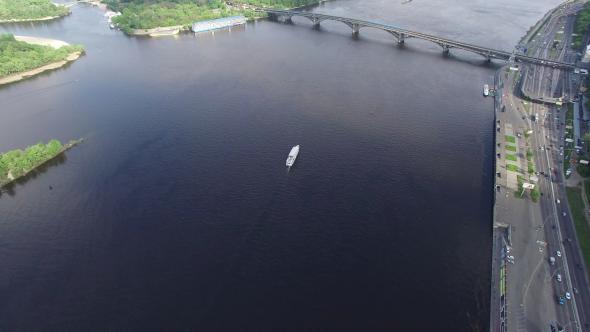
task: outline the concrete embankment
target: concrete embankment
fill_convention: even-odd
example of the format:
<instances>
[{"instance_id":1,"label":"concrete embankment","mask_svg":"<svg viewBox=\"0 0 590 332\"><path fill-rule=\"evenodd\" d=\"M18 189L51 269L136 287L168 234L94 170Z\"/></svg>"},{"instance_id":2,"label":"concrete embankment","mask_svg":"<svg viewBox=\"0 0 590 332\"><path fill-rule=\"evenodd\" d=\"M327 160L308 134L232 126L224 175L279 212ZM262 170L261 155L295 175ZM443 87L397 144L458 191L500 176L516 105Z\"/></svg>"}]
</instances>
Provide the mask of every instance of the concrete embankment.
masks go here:
<instances>
[{"instance_id":1,"label":"concrete embankment","mask_svg":"<svg viewBox=\"0 0 590 332\"><path fill-rule=\"evenodd\" d=\"M134 36L147 36L151 37L166 36L176 35L181 31L188 31L187 27L180 25L176 26L160 27L149 29L134 29L127 34Z\"/></svg>"},{"instance_id":2,"label":"concrete embankment","mask_svg":"<svg viewBox=\"0 0 590 332\"><path fill-rule=\"evenodd\" d=\"M39 74L48 71L58 69L79 58L82 54L82 52L73 52L67 56L64 60L51 63L37 68L3 77L0 77L0 85L10 84ZM68 46L69 44L64 41L44 38L25 36L15 36L16 40L38 45L49 46L57 49L63 46Z\"/></svg>"}]
</instances>

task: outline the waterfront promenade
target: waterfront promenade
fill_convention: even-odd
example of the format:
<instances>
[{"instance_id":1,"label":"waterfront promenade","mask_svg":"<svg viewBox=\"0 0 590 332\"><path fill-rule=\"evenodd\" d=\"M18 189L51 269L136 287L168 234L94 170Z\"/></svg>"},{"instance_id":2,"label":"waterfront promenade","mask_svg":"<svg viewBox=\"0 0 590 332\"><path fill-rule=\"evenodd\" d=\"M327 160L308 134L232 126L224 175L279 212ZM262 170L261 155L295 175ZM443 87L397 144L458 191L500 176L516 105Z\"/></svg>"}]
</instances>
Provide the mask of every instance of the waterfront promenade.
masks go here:
<instances>
[{"instance_id":1,"label":"waterfront promenade","mask_svg":"<svg viewBox=\"0 0 590 332\"><path fill-rule=\"evenodd\" d=\"M534 331L549 330L551 326L561 326L570 331L586 331L588 322L588 288L584 271L573 267L580 259L573 229L564 188L563 170L558 148L563 139L563 120L565 111L561 111L558 107L530 102L520 97L521 71L500 70L499 76L496 116L496 189L494 209L494 238L504 237L504 241L494 240L493 272L490 331ZM549 56L546 40L551 40L562 25L569 32L574 21L574 13L582 7L563 4L550 14L538 28L530 32L536 34L535 40L526 36L527 46L535 56ZM559 70L538 68L526 67L525 72L534 76L522 79L530 84L536 94L554 96L562 92L562 83L568 76ZM500 266L506 266L506 279L505 308L498 304L501 293L497 290L500 280ZM531 191L522 189L522 183L533 183L541 195L534 201ZM573 287L581 291L561 305L558 300L567 292L573 293ZM563 244L567 237L573 244L565 248ZM564 44L569 45L570 34L566 34ZM555 55L562 60L567 51ZM505 232L499 225L506 225L509 233ZM556 263L550 262L552 256Z\"/></svg>"}]
</instances>

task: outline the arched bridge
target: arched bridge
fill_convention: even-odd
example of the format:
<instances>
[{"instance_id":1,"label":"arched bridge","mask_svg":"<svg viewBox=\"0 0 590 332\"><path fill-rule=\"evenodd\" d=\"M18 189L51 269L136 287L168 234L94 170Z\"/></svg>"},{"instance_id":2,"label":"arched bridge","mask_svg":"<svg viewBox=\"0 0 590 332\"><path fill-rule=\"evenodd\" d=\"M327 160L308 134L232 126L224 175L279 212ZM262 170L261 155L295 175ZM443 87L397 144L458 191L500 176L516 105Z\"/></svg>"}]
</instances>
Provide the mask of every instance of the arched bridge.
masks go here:
<instances>
[{"instance_id":1,"label":"arched bridge","mask_svg":"<svg viewBox=\"0 0 590 332\"><path fill-rule=\"evenodd\" d=\"M426 40L434 43L440 46L444 53L448 53L451 48L456 48L475 53L483 56L488 60L496 59L505 60L512 60L518 62L549 66L556 68L569 69L575 68L575 64L556 61L533 57L529 56L475 45L452 40L432 35L404 29L390 25L368 21L322 14L318 13L283 10L271 9L259 9L257 11L266 12L271 20L282 21L289 22L293 16L300 16L309 19L315 27L319 26L322 21L336 21L344 23L351 28L353 35L358 35L361 28L369 27L379 29L387 32L394 36L398 43L403 44L406 39L413 38Z\"/></svg>"}]
</instances>

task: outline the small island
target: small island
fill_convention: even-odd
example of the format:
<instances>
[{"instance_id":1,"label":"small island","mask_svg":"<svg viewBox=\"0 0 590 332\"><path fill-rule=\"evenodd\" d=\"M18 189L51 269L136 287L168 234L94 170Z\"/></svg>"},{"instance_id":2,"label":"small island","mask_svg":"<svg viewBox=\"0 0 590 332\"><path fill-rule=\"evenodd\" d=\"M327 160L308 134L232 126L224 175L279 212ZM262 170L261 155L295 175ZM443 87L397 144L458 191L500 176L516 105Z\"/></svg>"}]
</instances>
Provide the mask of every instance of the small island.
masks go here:
<instances>
[{"instance_id":1,"label":"small island","mask_svg":"<svg viewBox=\"0 0 590 332\"><path fill-rule=\"evenodd\" d=\"M76 60L84 52L84 48L80 45L70 45L62 41L32 37L16 36L9 34L0 34L0 85L6 84L21 80L38 74L45 71L59 68L72 61Z\"/></svg>"},{"instance_id":2,"label":"small island","mask_svg":"<svg viewBox=\"0 0 590 332\"><path fill-rule=\"evenodd\" d=\"M27 147L24 151L19 149L9 151L5 153L0 153L0 188L1 188L20 178L25 176L35 169L56 157L77 144L82 140L72 141L64 145L60 141L53 139L46 144L40 143Z\"/></svg>"},{"instance_id":3,"label":"small island","mask_svg":"<svg viewBox=\"0 0 590 332\"><path fill-rule=\"evenodd\" d=\"M128 35L147 35L151 33L170 30L175 32L188 30L192 23L202 21L228 17L238 15L242 15L249 19L264 17L264 13L254 11L258 7L269 7L286 9L310 5L319 3L319 0L236 0L229 2L218 0L196 0L190 1L186 0L152 1L138 0L131 2L120 0L103 0L111 10L122 14L112 18L112 23Z\"/></svg>"},{"instance_id":4,"label":"small island","mask_svg":"<svg viewBox=\"0 0 590 332\"><path fill-rule=\"evenodd\" d=\"M49 0L0 0L0 23L19 22L40 21L51 20L68 15L70 12L69 8L64 6L55 4Z\"/></svg>"}]
</instances>

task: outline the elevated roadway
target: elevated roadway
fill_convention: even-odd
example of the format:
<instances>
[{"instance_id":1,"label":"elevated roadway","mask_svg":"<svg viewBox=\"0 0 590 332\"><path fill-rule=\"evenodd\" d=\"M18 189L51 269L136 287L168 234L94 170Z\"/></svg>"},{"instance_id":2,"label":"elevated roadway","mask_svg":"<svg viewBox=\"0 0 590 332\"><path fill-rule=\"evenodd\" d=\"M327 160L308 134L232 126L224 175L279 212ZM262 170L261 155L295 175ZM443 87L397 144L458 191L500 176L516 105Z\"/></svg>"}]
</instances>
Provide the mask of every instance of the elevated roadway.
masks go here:
<instances>
[{"instance_id":1,"label":"elevated roadway","mask_svg":"<svg viewBox=\"0 0 590 332\"><path fill-rule=\"evenodd\" d=\"M297 16L304 17L310 20L314 26L319 26L322 21L335 21L344 23L351 28L353 35L358 35L361 28L373 28L385 31L395 37L398 43L405 43L406 39L413 38L425 40L432 42L440 46L445 54L452 48L460 49L478 54L484 57L488 60L496 59L501 60L532 64L564 69L571 69L575 68L575 64L534 57L523 54L518 54L511 52L489 48L453 40L437 36L419 32L400 28L392 25L350 18L328 15L318 13L272 9L256 9L260 12L266 12L271 20L290 22L292 17Z\"/></svg>"}]
</instances>

